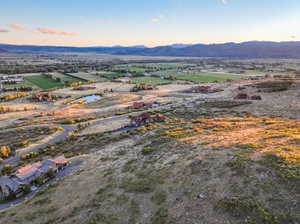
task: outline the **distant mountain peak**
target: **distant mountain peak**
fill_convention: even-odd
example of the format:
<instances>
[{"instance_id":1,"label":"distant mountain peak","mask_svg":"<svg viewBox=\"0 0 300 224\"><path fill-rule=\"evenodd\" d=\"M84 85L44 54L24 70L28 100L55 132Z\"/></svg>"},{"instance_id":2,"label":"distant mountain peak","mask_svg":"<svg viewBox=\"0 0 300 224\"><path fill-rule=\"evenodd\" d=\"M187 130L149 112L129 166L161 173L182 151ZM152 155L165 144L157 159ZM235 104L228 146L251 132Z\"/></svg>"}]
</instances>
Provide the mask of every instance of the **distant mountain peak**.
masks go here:
<instances>
[{"instance_id":1,"label":"distant mountain peak","mask_svg":"<svg viewBox=\"0 0 300 224\"><path fill-rule=\"evenodd\" d=\"M176 43L178 44L167 45L173 48L179 48L177 49L189 47L194 45L196 44L186 44Z\"/></svg>"}]
</instances>

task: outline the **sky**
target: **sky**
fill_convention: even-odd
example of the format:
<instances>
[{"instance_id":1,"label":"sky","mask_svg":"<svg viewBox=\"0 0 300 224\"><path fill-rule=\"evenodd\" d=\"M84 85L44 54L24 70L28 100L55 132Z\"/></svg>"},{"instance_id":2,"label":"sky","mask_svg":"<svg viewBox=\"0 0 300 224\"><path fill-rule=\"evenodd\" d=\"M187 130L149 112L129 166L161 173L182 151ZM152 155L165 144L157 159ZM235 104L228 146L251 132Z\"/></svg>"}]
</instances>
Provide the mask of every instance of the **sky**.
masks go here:
<instances>
[{"instance_id":1,"label":"sky","mask_svg":"<svg viewBox=\"0 0 300 224\"><path fill-rule=\"evenodd\" d=\"M145 45L150 47L181 43L189 44L202 43L208 44L213 43L238 42L258 40L263 41L300 41L300 0L295 0L0 0L0 43L30 45L82 46L110 46L121 45L126 46Z\"/></svg>"}]
</instances>

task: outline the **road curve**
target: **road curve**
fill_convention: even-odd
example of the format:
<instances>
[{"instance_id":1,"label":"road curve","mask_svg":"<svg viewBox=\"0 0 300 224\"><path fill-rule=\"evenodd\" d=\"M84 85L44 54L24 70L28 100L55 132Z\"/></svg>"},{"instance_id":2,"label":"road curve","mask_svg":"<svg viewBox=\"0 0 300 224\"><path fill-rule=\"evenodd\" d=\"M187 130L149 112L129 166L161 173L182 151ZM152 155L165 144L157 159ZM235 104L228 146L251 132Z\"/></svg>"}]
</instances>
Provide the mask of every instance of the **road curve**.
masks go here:
<instances>
[{"instance_id":1,"label":"road curve","mask_svg":"<svg viewBox=\"0 0 300 224\"><path fill-rule=\"evenodd\" d=\"M45 127L52 127L56 126L60 127L64 129L59 135L53 138L48 141L36 146L31 147L30 150L26 150L22 152L18 153L13 157L7 159L3 161L2 162L0 165L0 171L6 165L11 165L13 166L17 164L21 159L21 155L26 154L30 152L36 152L43 148L61 141L65 139L70 135L68 134L76 129L76 126L58 125L35 125L37 126L33 126L21 127L24 129L31 129ZM21 128L14 128L4 131L6 132L19 129ZM4 133L2 130L0 133Z\"/></svg>"},{"instance_id":2,"label":"road curve","mask_svg":"<svg viewBox=\"0 0 300 224\"><path fill-rule=\"evenodd\" d=\"M17 205L30 198L36 195L36 193L37 193L42 190L49 186L51 184L61 179L70 174L79 168L80 168L80 164L78 165L70 165L68 166L63 170L57 173L57 174L55 177L44 184L40 186L35 190L25 195L20 197L15 200L8 202L4 203L0 203L0 211L4 210Z\"/></svg>"},{"instance_id":3,"label":"road curve","mask_svg":"<svg viewBox=\"0 0 300 224\"><path fill-rule=\"evenodd\" d=\"M63 140L67 139L70 133L76 129L76 126L72 125L48 124L50 125L37 125L21 127L4 130L0 131L0 133L3 133L23 128L24 129L30 129L48 127L53 127L55 126L60 127L64 129L58 136L56 136L48 141L38 145L31 147L30 150L26 150L18 153L13 157L7 159L3 161L0 165L0 172L5 165L10 165L15 166L21 159L21 155L26 154L32 152L37 152L41 149L54 144ZM125 119L125 118L129 117L126 115L120 115L122 116L117 116L103 119L95 122L92 124L106 124L112 121Z\"/></svg>"}]
</instances>

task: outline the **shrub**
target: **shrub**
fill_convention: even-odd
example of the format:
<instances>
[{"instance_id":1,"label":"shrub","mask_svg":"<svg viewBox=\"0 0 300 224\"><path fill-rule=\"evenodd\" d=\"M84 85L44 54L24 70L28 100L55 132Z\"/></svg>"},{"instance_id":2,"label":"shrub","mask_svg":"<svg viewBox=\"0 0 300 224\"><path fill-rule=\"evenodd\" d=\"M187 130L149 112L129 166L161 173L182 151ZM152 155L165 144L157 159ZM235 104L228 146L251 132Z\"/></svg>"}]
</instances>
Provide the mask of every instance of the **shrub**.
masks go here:
<instances>
[{"instance_id":1,"label":"shrub","mask_svg":"<svg viewBox=\"0 0 300 224\"><path fill-rule=\"evenodd\" d=\"M7 175L8 176L12 174L15 170L15 169L12 165L8 165L8 164L4 166L1 172L2 175Z\"/></svg>"},{"instance_id":2,"label":"shrub","mask_svg":"<svg viewBox=\"0 0 300 224\"><path fill-rule=\"evenodd\" d=\"M220 208L229 213L234 217L238 217L242 218L244 217L248 217L249 221L252 221L249 223L254 223L275 224L279 224L278 218L275 216L267 209L261 204L257 201L251 198L225 198L221 200L220 200L216 206L218 208Z\"/></svg>"},{"instance_id":3,"label":"shrub","mask_svg":"<svg viewBox=\"0 0 300 224\"><path fill-rule=\"evenodd\" d=\"M36 184L38 185L42 185L44 182L44 178L42 177L38 177L35 181Z\"/></svg>"},{"instance_id":4,"label":"shrub","mask_svg":"<svg viewBox=\"0 0 300 224\"><path fill-rule=\"evenodd\" d=\"M11 152L11 150L9 146L1 146L0 149L1 155L6 158L9 157L9 156Z\"/></svg>"}]
</instances>

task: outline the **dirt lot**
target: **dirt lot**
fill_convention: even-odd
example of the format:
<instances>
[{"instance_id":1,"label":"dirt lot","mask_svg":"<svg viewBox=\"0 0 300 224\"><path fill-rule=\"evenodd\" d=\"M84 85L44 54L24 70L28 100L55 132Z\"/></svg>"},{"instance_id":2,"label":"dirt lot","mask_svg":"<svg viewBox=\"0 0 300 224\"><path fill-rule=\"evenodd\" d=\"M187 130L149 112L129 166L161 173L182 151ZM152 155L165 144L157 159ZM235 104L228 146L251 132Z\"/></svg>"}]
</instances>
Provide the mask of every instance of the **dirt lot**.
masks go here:
<instances>
[{"instance_id":1,"label":"dirt lot","mask_svg":"<svg viewBox=\"0 0 300 224\"><path fill-rule=\"evenodd\" d=\"M99 133L102 133L115 130L123 127L130 124L130 119L124 118L125 119L113 121L108 124L110 125L100 124L94 124L96 125L92 124L98 121L96 120L89 123L91 123L89 127L88 127L82 131L77 134L80 135L87 135Z\"/></svg>"}]
</instances>

